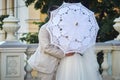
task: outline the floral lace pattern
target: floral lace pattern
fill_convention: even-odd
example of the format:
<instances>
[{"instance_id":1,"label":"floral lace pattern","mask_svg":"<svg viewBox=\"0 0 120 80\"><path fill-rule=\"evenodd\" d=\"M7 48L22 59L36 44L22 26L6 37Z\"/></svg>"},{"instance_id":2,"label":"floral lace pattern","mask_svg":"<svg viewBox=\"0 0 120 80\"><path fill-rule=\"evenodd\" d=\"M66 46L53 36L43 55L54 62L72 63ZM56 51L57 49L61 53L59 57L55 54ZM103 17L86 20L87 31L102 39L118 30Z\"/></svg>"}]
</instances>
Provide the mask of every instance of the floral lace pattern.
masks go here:
<instances>
[{"instance_id":1,"label":"floral lace pattern","mask_svg":"<svg viewBox=\"0 0 120 80\"><path fill-rule=\"evenodd\" d=\"M98 32L99 28L95 18L94 13L85 7L80 3L65 3L63 4L57 9L51 12L51 17L48 23L47 29L49 32L51 36L51 43L61 48L64 52L64 53L71 52L78 52L83 53L86 49L95 44L97 32Z\"/></svg>"}]
</instances>

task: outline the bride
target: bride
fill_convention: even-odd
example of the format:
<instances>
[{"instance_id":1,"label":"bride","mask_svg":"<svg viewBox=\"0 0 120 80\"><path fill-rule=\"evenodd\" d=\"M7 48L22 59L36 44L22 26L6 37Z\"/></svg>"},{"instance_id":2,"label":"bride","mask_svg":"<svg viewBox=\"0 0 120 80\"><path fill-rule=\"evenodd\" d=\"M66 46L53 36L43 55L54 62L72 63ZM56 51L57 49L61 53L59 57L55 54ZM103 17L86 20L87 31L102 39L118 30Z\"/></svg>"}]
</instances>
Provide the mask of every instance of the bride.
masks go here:
<instances>
[{"instance_id":1,"label":"bride","mask_svg":"<svg viewBox=\"0 0 120 80\"><path fill-rule=\"evenodd\" d=\"M64 8L65 9L60 11L61 7L53 11L51 15L51 17L53 20L50 19L48 23L50 25L47 28L48 32L50 33L51 39L51 43L63 50L65 55L65 57L61 59L61 60L58 67L56 74L56 80L102 80L101 75L99 73L99 66L97 62L96 55L94 51L95 51L94 49L94 45L88 46L90 47L86 46L86 50L85 48L83 52L82 49L84 47L81 47L81 49L77 51L69 51L69 49L67 53L67 51L64 51L64 47L65 48L67 47L63 45L67 45L67 43L72 40L67 39L72 36L71 35L71 34L75 32L76 31L72 31L75 30L71 28L71 30L66 28L66 26L69 26L67 25L72 23L66 22L65 22L64 27L62 26L61 28L62 20L63 19L59 19L62 18L65 20L63 21L67 20L63 17L70 12L74 11L73 10L77 12L78 8L74 10L75 6L79 4L82 5L79 3L74 3L72 4L75 4L73 9L69 9L73 6L68 6L64 5L65 4L71 5L72 3L64 3L63 4ZM82 39L82 37L81 32L85 33L89 33L90 29L88 32L79 31L77 30L79 34L73 35L72 34L73 39L74 37L76 38L74 39L80 40L81 37ZM82 40L80 41L76 41L77 42L79 43L76 45L71 43L70 42L71 46L69 47L75 47L79 46L78 47L80 46L78 45ZM86 13L82 14L82 8L80 14L80 15L85 16L88 14ZM88 21L88 25L91 25L91 22L93 21ZM66 39L63 39L64 37L67 38L66 41L62 41ZM93 44L95 44L95 39L93 39ZM84 18L83 16L83 20L79 20L81 21L80 25L84 19ZM76 24L74 25L77 26L80 24L78 23ZM54 13L53 12L58 12L58 14L57 16L57 13L52 14ZM64 33L65 31L67 34L64 35ZM68 34L67 32L67 31L64 30L67 29L68 31ZM90 42L84 42L86 44ZM62 12L61 15L59 12ZM79 36L81 35L81 36L79 39ZM96 38L95 36L92 38ZM76 13L74 12L73 12L74 14ZM84 26L83 27L87 26L86 25ZM67 36L67 37L64 36L68 35ZM88 34L87 37L89 37ZM66 10L67 12L64 11ZM72 19L75 17L71 18ZM54 19L53 17L54 15ZM71 17L70 15L69 17ZM87 24L87 20L86 23ZM55 23L55 27L54 25ZM76 37L74 36L78 36ZM56 16L58 17L55 17ZM60 18L59 17L60 15ZM67 23L69 24L66 24ZM93 33L94 35L94 32ZM69 34L70 33L70 36ZM74 42L75 43L75 40Z\"/></svg>"},{"instance_id":2,"label":"bride","mask_svg":"<svg viewBox=\"0 0 120 80\"><path fill-rule=\"evenodd\" d=\"M60 63L58 67L57 73L56 76L56 80L102 80L101 76L100 75L98 70L99 68L99 66L96 59L96 55L94 53L94 48L92 47L88 49L84 52L84 55L80 55L79 53L69 53L65 55L67 56L63 58Z\"/></svg>"}]
</instances>

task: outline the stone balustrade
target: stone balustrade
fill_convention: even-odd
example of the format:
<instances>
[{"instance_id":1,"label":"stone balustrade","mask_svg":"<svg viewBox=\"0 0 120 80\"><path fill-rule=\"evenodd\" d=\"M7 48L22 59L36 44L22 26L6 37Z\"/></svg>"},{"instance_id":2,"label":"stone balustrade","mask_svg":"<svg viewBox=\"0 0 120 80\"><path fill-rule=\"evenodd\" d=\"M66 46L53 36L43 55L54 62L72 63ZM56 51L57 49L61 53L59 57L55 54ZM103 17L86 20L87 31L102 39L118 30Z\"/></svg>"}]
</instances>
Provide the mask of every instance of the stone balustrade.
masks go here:
<instances>
[{"instance_id":1,"label":"stone balustrade","mask_svg":"<svg viewBox=\"0 0 120 80\"><path fill-rule=\"evenodd\" d=\"M32 71L32 69L27 63L27 61L34 52L36 49L38 45L36 44L23 44L15 42L11 44L12 43L7 42L5 43L3 42L0 46L0 73L1 71L0 76L0 80L38 80L37 75L36 76L33 69ZM103 56L103 61L101 65L102 69L103 70L101 75L106 79L107 78L111 78L107 80L111 80L110 79L116 80L120 80L120 61L119 63L120 57L119 59L120 55L120 42L115 42L117 43L113 42L114 43L110 42L108 43L97 43L96 46L96 55L97 53L102 51L104 55Z\"/></svg>"}]
</instances>

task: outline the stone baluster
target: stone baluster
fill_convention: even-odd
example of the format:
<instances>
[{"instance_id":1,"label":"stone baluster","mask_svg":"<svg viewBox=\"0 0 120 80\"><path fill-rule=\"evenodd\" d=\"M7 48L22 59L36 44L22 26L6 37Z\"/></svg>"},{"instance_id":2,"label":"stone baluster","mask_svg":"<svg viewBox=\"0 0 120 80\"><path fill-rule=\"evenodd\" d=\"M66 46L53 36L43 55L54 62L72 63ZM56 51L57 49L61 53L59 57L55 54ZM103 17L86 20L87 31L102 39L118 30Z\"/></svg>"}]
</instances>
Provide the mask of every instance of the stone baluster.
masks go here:
<instances>
[{"instance_id":1,"label":"stone baluster","mask_svg":"<svg viewBox=\"0 0 120 80\"><path fill-rule=\"evenodd\" d=\"M32 70L32 69L27 62L27 61L30 57L32 53L33 55L33 52L26 51L28 52L24 53L26 54L26 64L24 68L26 73L24 79L27 80L32 80L33 79L31 74Z\"/></svg>"},{"instance_id":2,"label":"stone baluster","mask_svg":"<svg viewBox=\"0 0 120 80\"><path fill-rule=\"evenodd\" d=\"M103 70L102 75L104 77L108 76L108 72L107 72L109 67L108 62L108 50L105 50L103 51L104 55L104 59L102 65L101 65Z\"/></svg>"},{"instance_id":3,"label":"stone baluster","mask_svg":"<svg viewBox=\"0 0 120 80\"><path fill-rule=\"evenodd\" d=\"M34 80L32 79L36 80L38 78L36 76L32 76L32 74L33 70L27 62L27 61L30 57L33 53L34 54L35 51L37 47L36 43L35 45L31 44L27 46L29 47L28 48L25 54L26 54L26 64L24 68L25 68L25 72L26 72L24 79L25 80Z\"/></svg>"},{"instance_id":4,"label":"stone baluster","mask_svg":"<svg viewBox=\"0 0 120 80\"><path fill-rule=\"evenodd\" d=\"M108 75L111 76L112 76L112 50L109 50L108 53L108 64L109 66L108 71Z\"/></svg>"},{"instance_id":5,"label":"stone baluster","mask_svg":"<svg viewBox=\"0 0 120 80\"><path fill-rule=\"evenodd\" d=\"M115 80L120 80L120 61L119 63L120 59L120 42L116 43L118 44L113 44L114 46L113 45L112 58L112 78Z\"/></svg>"}]
</instances>

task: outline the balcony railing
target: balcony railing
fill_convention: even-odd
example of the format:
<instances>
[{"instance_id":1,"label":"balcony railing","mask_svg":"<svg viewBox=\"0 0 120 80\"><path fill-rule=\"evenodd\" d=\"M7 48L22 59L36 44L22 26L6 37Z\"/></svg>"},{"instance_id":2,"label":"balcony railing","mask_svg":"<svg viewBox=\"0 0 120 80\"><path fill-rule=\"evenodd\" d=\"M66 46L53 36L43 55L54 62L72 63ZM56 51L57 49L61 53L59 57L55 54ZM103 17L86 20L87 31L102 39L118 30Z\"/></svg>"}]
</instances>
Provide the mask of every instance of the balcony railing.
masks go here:
<instances>
[{"instance_id":1,"label":"balcony railing","mask_svg":"<svg viewBox=\"0 0 120 80\"><path fill-rule=\"evenodd\" d=\"M1 71L0 76L1 79L0 80L35 80L39 79L37 77L37 72L32 69L27 63L27 61L34 52L36 49L38 45L36 44L23 44L15 42L12 43L8 42L6 43L2 43L2 45L0 45L0 73ZM103 61L101 65L100 65L102 69L102 74L101 74L103 78L110 80L111 79L120 80L120 61L119 63L120 57L120 42L110 42L108 43L97 43L96 46L96 54L99 53L99 54L103 54ZM101 53L98 52L103 52Z\"/></svg>"}]
</instances>

